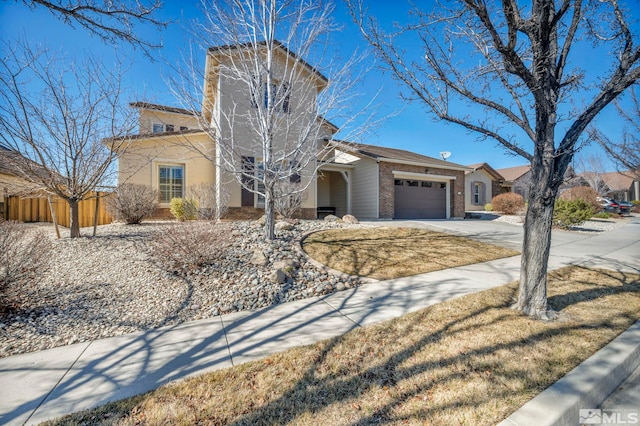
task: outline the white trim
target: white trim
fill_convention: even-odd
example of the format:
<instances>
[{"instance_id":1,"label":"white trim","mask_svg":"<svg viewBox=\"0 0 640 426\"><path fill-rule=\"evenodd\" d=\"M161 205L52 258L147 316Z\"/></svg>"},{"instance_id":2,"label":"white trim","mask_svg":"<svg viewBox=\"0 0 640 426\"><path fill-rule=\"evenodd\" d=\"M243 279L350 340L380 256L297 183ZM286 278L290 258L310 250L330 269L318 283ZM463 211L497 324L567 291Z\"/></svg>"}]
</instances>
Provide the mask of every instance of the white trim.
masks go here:
<instances>
[{"instance_id":1,"label":"white trim","mask_svg":"<svg viewBox=\"0 0 640 426\"><path fill-rule=\"evenodd\" d=\"M440 164L428 163L417 162L387 158L377 158L377 162L383 162L400 164L417 166L429 168L435 168L448 170L467 171L473 171L473 169L468 167L462 166L449 166Z\"/></svg>"},{"instance_id":2,"label":"white trim","mask_svg":"<svg viewBox=\"0 0 640 426\"><path fill-rule=\"evenodd\" d=\"M392 171L394 178L407 179L426 181L447 182L451 180L456 180L456 176L452 176L431 174L410 172L400 171Z\"/></svg>"},{"instance_id":3,"label":"white trim","mask_svg":"<svg viewBox=\"0 0 640 426\"><path fill-rule=\"evenodd\" d=\"M335 164L331 163L333 164L323 164L317 169L320 171L328 171L341 172L355 168L355 165L343 164Z\"/></svg>"},{"instance_id":4,"label":"white trim","mask_svg":"<svg viewBox=\"0 0 640 426\"><path fill-rule=\"evenodd\" d=\"M159 167L164 165L167 166L181 166L183 169L183 198L185 195L188 187L187 176L187 166L186 162L181 163L174 160L153 159L152 162L151 172L152 174L152 188L160 192L159 183ZM170 203L163 203L159 202L158 205L161 208L168 208L170 205Z\"/></svg>"}]
</instances>

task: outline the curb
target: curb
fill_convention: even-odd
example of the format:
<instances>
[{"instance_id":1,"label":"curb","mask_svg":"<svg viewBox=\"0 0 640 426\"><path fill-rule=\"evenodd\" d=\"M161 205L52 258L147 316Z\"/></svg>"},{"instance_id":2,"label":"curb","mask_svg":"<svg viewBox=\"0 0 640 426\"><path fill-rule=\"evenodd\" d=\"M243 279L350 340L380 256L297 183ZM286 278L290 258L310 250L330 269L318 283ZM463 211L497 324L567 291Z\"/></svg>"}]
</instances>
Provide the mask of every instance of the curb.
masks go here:
<instances>
[{"instance_id":1,"label":"curb","mask_svg":"<svg viewBox=\"0 0 640 426\"><path fill-rule=\"evenodd\" d=\"M558 381L542 392L504 420L497 426L527 426L531 425L542 426L559 426L579 424L579 409L596 409L640 364L640 321L636 321L633 325Z\"/></svg>"}]
</instances>

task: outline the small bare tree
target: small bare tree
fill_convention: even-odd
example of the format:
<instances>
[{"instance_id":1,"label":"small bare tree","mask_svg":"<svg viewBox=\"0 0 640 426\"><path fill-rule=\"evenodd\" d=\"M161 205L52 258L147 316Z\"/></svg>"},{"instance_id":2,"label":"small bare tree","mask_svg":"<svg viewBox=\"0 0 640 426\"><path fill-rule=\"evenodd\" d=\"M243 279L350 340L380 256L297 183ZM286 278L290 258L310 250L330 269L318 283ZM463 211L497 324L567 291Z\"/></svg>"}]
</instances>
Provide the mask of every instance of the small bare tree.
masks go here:
<instances>
[{"instance_id":1,"label":"small bare tree","mask_svg":"<svg viewBox=\"0 0 640 426\"><path fill-rule=\"evenodd\" d=\"M186 198L195 201L198 219L212 221L216 221L223 217L227 211L228 193L222 189L218 189L215 184L201 183L202 184L193 185L188 188Z\"/></svg>"},{"instance_id":2,"label":"small bare tree","mask_svg":"<svg viewBox=\"0 0 640 426\"><path fill-rule=\"evenodd\" d=\"M340 63L331 48L330 34L339 29L333 21L334 8L331 2L315 1L273 0L202 1L202 19L193 29L200 47L207 49L206 75L202 76L198 62L193 60L180 73L182 80L170 82L183 105L200 118L200 126L215 142L216 151L212 152L208 146L194 147L227 173L232 174L244 190L255 195L255 206L265 208L265 238L274 239L274 210L277 186L298 177L301 182L292 191L302 193L306 191L320 165L318 160L329 157L331 149L322 141L341 129L365 129L365 125L353 126L362 113L354 110L354 86L358 80L361 57L358 52ZM329 74L329 78L309 64L308 60ZM335 129L330 122L342 124Z\"/></svg>"},{"instance_id":3,"label":"small bare tree","mask_svg":"<svg viewBox=\"0 0 640 426\"><path fill-rule=\"evenodd\" d=\"M129 143L129 135L137 125L132 111L121 98L123 94L120 78L122 71L120 66L107 67L89 59L82 64L66 61L56 61L45 52L34 52L24 43L17 47L7 46L8 53L0 62L0 141L17 155L9 156L20 177L46 193L60 197L68 203L70 208L70 234L71 238L80 236L79 224L78 203L112 176L115 172L113 163L126 149Z\"/></svg>"},{"instance_id":4,"label":"small bare tree","mask_svg":"<svg viewBox=\"0 0 640 426\"><path fill-rule=\"evenodd\" d=\"M411 12L412 23L385 31L374 18L368 17L361 0L348 1L353 17L386 70L404 86L406 99L418 100L439 119L462 126L482 139L495 140L510 152L523 157L531 163L531 183L524 231L519 294L515 307L525 314L538 318L553 318L557 315L547 307L547 272L555 198L586 128L603 109L640 78L640 50L632 23L637 9L635 1L611 0L534 0L527 2L512 0L462 0L435 3L422 10L416 5ZM609 61L609 65L587 70L579 68L576 51L581 42L585 48L609 51L599 56L599 61ZM421 49L403 49L407 36L420 43Z\"/></svg>"},{"instance_id":5,"label":"small bare tree","mask_svg":"<svg viewBox=\"0 0 640 426\"><path fill-rule=\"evenodd\" d=\"M620 140L615 142L603 132L595 126L590 129L590 137L600 144L617 165L620 172L630 175L636 179L640 179L640 100L637 95L634 87L630 90L631 108L625 107L619 102L615 102L616 110L624 122L623 132Z\"/></svg>"},{"instance_id":6,"label":"small bare tree","mask_svg":"<svg viewBox=\"0 0 640 426\"><path fill-rule=\"evenodd\" d=\"M603 196L607 189L606 185L603 179L603 175L606 171L602 156L599 156L595 154L582 154L575 157L576 169L581 179L582 179L601 196Z\"/></svg>"}]
</instances>

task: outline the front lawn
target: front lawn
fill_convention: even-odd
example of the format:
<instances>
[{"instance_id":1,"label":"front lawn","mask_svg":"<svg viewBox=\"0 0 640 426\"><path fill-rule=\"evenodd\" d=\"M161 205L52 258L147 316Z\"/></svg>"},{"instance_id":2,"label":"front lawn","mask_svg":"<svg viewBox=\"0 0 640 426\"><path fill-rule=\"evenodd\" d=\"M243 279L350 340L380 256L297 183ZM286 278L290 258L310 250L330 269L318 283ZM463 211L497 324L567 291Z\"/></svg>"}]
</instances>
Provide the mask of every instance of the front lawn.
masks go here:
<instances>
[{"instance_id":1,"label":"front lawn","mask_svg":"<svg viewBox=\"0 0 640 426\"><path fill-rule=\"evenodd\" d=\"M420 229L406 228L361 228L320 231L309 236L303 242L303 249L312 258L334 269L348 274L384 280L430 272L460 266L494 260L519 254L513 250L458 236Z\"/></svg>"},{"instance_id":2,"label":"front lawn","mask_svg":"<svg viewBox=\"0 0 640 426\"><path fill-rule=\"evenodd\" d=\"M509 308L517 294L517 282L448 301L385 323L358 329L339 337L273 355L267 358L165 386L153 392L69 417L55 424L89 424L99 423L129 425L143 424L280 425L336 425L407 424L411 425L496 424L564 375L638 320L640 311L640 276L610 271L568 267L549 274L549 305L561 313L561 320L550 322L535 321Z\"/></svg>"}]
</instances>

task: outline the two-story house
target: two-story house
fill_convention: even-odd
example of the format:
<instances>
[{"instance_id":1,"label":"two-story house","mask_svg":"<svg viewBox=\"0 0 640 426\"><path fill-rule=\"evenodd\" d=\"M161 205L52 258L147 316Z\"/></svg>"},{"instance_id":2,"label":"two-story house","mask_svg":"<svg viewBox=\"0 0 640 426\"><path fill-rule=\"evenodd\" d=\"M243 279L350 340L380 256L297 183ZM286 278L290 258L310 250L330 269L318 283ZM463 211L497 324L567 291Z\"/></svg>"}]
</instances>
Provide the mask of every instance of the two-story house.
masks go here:
<instances>
[{"instance_id":1,"label":"two-story house","mask_svg":"<svg viewBox=\"0 0 640 426\"><path fill-rule=\"evenodd\" d=\"M248 45L226 46L209 49L206 63L201 122L188 110L141 102L131 103L140 112L140 129L129 149L119 160L119 181L148 185L160 191L160 207L166 210L172 197L184 197L189 186L204 183L213 185L219 193L225 195L229 217L254 217L263 213L264 201L262 196L245 188L260 184L260 179L251 179L252 173L262 173L263 142L257 134L261 123L255 121L257 107L275 102L283 119L290 118L285 114L299 113L292 124L275 128L275 152L290 151L300 140L296 132L314 135L317 152L296 178L305 189L300 216L313 219L325 213L353 214L361 218L447 218L464 216L464 174L468 167L403 150L332 140L339 128L316 114L316 98L327 86L328 80L318 71L278 42L273 59L276 63L271 77L274 87L265 87L263 77L253 74L252 68L237 66L251 57L243 51ZM239 169L243 172L242 186L238 179ZM295 72L295 79L286 78L287 73ZM247 85L247 80L255 81L255 86ZM250 75L238 76L243 71Z\"/></svg>"}]
</instances>

